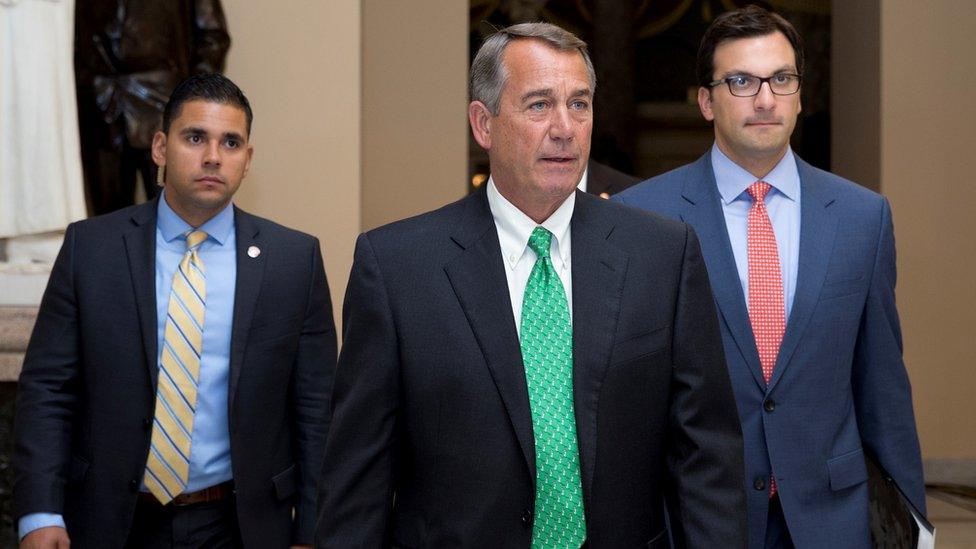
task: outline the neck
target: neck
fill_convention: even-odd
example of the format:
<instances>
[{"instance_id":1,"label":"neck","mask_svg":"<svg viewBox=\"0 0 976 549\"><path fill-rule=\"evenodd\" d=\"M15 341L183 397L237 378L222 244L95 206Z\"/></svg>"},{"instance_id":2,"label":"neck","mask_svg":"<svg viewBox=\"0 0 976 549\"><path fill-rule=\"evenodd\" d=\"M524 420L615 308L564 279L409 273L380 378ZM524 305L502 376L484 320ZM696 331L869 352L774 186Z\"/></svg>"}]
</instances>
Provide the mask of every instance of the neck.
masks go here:
<instances>
[{"instance_id":1,"label":"neck","mask_svg":"<svg viewBox=\"0 0 976 549\"><path fill-rule=\"evenodd\" d=\"M763 155L759 156L755 155L748 156L738 155L727 149L723 144L716 142L720 150L731 160L736 164L746 170L758 180L761 180L769 174L783 158L788 150L788 146L769 155Z\"/></svg>"},{"instance_id":2,"label":"neck","mask_svg":"<svg viewBox=\"0 0 976 549\"><path fill-rule=\"evenodd\" d=\"M559 207L565 199L564 198L554 204L543 204L535 208L530 209L517 204L516 205L519 209L539 225L546 221Z\"/></svg>"},{"instance_id":3,"label":"neck","mask_svg":"<svg viewBox=\"0 0 976 549\"><path fill-rule=\"evenodd\" d=\"M172 201L169 196L163 193L163 198L174 213L194 229L197 229L214 217L227 205L226 203L214 208L198 208L191 205L187 205L177 204Z\"/></svg>"},{"instance_id":4,"label":"neck","mask_svg":"<svg viewBox=\"0 0 976 549\"><path fill-rule=\"evenodd\" d=\"M496 183L496 188L501 195L519 210L535 222L540 225L548 219L565 201L569 195L556 198L547 196L539 197L536 201L524 196L519 197L500 186Z\"/></svg>"}]
</instances>

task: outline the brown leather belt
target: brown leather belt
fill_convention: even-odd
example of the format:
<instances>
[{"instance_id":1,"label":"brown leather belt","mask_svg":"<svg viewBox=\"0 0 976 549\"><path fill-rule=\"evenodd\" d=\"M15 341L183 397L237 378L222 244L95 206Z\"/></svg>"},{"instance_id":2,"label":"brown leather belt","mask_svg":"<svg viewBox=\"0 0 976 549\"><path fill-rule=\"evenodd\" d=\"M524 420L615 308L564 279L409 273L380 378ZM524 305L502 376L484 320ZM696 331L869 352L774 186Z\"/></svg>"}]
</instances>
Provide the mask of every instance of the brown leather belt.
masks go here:
<instances>
[{"instance_id":1,"label":"brown leather belt","mask_svg":"<svg viewBox=\"0 0 976 549\"><path fill-rule=\"evenodd\" d=\"M209 502L222 501L229 498L234 493L232 480L197 491L188 493L183 493L176 496L167 506L179 507ZM146 503L154 504L161 507L162 505L155 496L147 492L139 492L139 500Z\"/></svg>"}]
</instances>

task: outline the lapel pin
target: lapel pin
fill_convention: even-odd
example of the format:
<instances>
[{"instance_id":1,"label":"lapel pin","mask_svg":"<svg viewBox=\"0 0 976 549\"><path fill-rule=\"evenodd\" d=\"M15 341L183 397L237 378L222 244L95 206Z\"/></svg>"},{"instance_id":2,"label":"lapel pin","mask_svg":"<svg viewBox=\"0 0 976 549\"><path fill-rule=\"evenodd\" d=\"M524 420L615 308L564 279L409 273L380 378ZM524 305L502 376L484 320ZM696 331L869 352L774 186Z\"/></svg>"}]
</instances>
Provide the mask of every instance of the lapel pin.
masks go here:
<instances>
[{"instance_id":1,"label":"lapel pin","mask_svg":"<svg viewBox=\"0 0 976 549\"><path fill-rule=\"evenodd\" d=\"M257 258L261 253L261 249L256 246L250 246L247 251L247 255L252 258Z\"/></svg>"}]
</instances>

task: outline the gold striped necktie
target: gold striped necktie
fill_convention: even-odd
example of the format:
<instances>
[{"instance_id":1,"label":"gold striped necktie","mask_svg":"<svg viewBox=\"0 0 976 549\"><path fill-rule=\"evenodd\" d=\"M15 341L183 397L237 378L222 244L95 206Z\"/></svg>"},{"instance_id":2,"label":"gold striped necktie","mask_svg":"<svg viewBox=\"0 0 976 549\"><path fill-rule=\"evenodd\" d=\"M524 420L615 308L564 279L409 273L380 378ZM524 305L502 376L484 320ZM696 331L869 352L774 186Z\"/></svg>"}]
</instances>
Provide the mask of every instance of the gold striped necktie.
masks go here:
<instances>
[{"instance_id":1,"label":"gold striped necktie","mask_svg":"<svg viewBox=\"0 0 976 549\"><path fill-rule=\"evenodd\" d=\"M159 367L151 445L144 477L145 486L164 505L186 489L188 481L191 440L197 396L206 298L205 268L197 250L208 235L202 231L191 231L186 234L187 250L174 275L168 306L163 345Z\"/></svg>"}]
</instances>

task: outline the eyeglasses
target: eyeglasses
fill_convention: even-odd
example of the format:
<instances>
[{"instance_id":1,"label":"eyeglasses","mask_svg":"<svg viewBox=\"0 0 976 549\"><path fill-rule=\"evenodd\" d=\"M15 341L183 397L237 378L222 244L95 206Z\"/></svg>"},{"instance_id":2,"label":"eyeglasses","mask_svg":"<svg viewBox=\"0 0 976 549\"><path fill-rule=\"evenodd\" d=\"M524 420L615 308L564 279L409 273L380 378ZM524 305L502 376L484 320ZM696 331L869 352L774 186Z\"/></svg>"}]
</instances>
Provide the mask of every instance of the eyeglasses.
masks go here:
<instances>
[{"instance_id":1,"label":"eyeglasses","mask_svg":"<svg viewBox=\"0 0 976 549\"><path fill-rule=\"evenodd\" d=\"M765 78L749 75L735 75L709 83L708 87L713 88L723 83L727 84L731 95L738 97L750 97L758 95L763 83L768 83L771 92L776 95L792 95L799 91L801 79L800 75L788 73L779 73Z\"/></svg>"}]
</instances>

